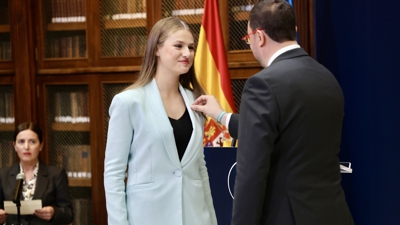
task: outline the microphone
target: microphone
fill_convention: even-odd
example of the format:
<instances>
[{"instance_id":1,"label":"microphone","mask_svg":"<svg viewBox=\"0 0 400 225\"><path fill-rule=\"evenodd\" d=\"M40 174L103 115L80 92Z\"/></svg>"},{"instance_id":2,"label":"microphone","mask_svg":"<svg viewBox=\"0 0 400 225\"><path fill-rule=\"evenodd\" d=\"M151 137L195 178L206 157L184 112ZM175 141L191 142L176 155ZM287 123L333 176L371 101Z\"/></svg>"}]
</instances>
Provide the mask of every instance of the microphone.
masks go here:
<instances>
[{"instance_id":1,"label":"microphone","mask_svg":"<svg viewBox=\"0 0 400 225\"><path fill-rule=\"evenodd\" d=\"M16 177L17 183L16 181L16 185L14 191L13 198L13 202L16 203L20 201L21 191L22 193L22 188L25 177L26 176L22 173L19 173Z\"/></svg>"}]
</instances>

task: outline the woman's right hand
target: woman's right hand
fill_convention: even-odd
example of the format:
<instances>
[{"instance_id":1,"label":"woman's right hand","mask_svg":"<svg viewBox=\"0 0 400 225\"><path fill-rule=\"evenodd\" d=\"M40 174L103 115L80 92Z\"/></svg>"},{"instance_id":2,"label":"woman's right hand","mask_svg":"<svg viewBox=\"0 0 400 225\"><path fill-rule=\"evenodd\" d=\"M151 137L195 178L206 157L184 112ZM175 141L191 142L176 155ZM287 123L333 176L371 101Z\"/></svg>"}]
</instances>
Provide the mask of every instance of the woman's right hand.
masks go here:
<instances>
[{"instance_id":1,"label":"woman's right hand","mask_svg":"<svg viewBox=\"0 0 400 225\"><path fill-rule=\"evenodd\" d=\"M2 209L0 209L0 224L6 223L5 222L7 217L7 213Z\"/></svg>"}]
</instances>

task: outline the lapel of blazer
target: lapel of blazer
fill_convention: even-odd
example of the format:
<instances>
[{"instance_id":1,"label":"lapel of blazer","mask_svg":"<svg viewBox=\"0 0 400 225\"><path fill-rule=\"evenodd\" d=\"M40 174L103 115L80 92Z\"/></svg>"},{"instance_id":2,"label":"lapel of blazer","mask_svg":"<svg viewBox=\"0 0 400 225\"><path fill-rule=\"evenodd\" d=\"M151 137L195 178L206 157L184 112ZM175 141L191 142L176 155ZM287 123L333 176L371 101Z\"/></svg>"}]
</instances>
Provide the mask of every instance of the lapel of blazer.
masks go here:
<instances>
[{"instance_id":1,"label":"lapel of blazer","mask_svg":"<svg viewBox=\"0 0 400 225\"><path fill-rule=\"evenodd\" d=\"M179 168L181 168L181 163L180 163L174 137L173 130L164 107L160 93L155 79L153 79L150 83L145 86L146 93L149 98L149 103L151 106L153 117L156 122L158 131L162 138L164 146L168 154L170 159L173 163L173 164Z\"/></svg>"},{"instance_id":2,"label":"lapel of blazer","mask_svg":"<svg viewBox=\"0 0 400 225\"><path fill-rule=\"evenodd\" d=\"M192 93L188 90L185 90L180 84L180 91L183 97L185 104L185 105L188 110L190 117L193 129L191 137L189 142L182 159L181 161L182 167L189 163L192 158L195 154L198 149L198 146L202 146L203 136L203 125L204 121L200 115L192 110L191 110L190 106L194 101L194 97Z\"/></svg>"},{"instance_id":3,"label":"lapel of blazer","mask_svg":"<svg viewBox=\"0 0 400 225\"><path fill-rule=\"evenodd\" d=\"M20 170L20 165L19 163L15 163L12 167L9 173L9 179L8 179L10 188L14 193L15 184L16 186L16 176L19 174Z\"/></svg>"},{"instance_id":4,"label":"lapel of blazer","mask_svg":"<svg viewBox=\"0 0 400 225\"><path fill-rule=\"evenodd\" d=\"M42 199L43 194L45 191L48 185L49 180L48 173L48 166L45 164L39 161L39 168L37 177L35 190L34 194L33 199Z\"/></svg>"}]
</instances>

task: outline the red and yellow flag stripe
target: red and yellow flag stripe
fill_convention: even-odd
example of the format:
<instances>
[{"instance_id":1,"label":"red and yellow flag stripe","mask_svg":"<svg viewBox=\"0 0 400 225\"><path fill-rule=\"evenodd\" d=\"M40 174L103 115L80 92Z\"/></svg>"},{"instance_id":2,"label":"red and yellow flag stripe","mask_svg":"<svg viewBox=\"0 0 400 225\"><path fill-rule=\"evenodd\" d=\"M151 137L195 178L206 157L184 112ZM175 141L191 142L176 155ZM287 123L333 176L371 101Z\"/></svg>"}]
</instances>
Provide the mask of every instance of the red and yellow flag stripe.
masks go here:
<instances>
[{"instance_id":1,"label":"red and yellow flag stripe","mask_svg":"<svg viewBox=\"0 0 400 225\"><path fill-rule=\"evenodd\" d=\"M236 112L230 78L227 61L220 20L217 0L205 0L204 11L195 58L195 70L200 81L206 90L207 93L213 95L217 98L223 109L224 109L228 112Z\"/></svg>"}]
</instances>

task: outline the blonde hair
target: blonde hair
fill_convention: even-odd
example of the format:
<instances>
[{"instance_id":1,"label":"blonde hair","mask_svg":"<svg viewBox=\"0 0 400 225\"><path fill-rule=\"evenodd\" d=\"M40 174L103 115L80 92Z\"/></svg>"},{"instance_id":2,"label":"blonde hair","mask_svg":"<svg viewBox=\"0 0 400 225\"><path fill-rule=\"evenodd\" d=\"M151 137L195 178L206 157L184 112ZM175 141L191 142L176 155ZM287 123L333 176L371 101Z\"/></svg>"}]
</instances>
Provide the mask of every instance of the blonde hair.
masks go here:
<instances>
[{"instance_id":1,"label":"blonde hair","mask_svg":"<svg viewBox=\"0 0 400 225\"><path fill-rule=\"evenodd\" d=\"M179 30L186 30L190 31L193 36L193 33L190 29L187 23L180 19L176 17L168 17L160 20L154 25L148 37L148 41L147 42L143 59L141 69L138 74L138 79L131 85L127 87L124 91L134 88L143 86L151 82L155 75L157 66L157 58L156 54L158 47L163 45L168 36L175 32ZM196 76L193 62L192 66L187 73L180 75L179 81L181 85L185 88L193 91L196 98L205 93Z\"/></svg>"}]
</instances>

